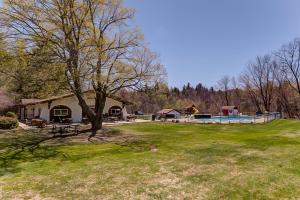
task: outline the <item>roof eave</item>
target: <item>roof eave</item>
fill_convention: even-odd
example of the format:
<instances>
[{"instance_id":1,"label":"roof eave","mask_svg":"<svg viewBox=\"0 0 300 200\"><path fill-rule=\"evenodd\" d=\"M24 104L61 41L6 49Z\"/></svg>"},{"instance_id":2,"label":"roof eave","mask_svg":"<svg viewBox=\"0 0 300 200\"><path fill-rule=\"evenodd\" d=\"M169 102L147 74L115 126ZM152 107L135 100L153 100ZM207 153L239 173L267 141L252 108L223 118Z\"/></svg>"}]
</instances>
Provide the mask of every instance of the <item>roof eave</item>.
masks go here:
<instances>
[{"instance_id":1,"label":"roof eave","mask_svg":"<svg viewBox=\"0 0 300 200\"><path fill-rule=\"evenodd\" d=\"M23 104L19 104L25 106L31 105L35 105L45 103L52 101L58 100L60 99L67 98L72 96L76 96L75 95L74 93L70 93L70 94L63 95L58 97L56 97L45 99L41 99L40 101L29 103ZM114 96L109 96L106 98L110 98L112 99L120 102L126 105L133 105L133 103L125 100L122 100L121 98ZM85 91L87 92L83 92L86 93L91 91Z\"/></svg>"}]
</instances>

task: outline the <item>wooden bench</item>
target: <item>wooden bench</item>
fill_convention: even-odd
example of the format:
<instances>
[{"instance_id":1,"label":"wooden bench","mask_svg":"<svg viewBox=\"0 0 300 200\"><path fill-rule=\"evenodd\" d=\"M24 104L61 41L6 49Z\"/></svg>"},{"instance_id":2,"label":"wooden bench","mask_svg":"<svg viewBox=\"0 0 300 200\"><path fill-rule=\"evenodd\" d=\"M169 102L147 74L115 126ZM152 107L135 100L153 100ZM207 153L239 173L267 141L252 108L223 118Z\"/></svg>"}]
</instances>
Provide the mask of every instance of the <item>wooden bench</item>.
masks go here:
<instances>
[{"instance_id":1,"label":"wooden bench","mask_svg":"<svg viewBox=\"0 0 300 200\"><path fill-rule=\"evenodd\" d=\"M31 126L36 126L40 128L45 128L47 124L47 121L42 119L32 119L31 122Z\"/></svg>"}]
</instances>

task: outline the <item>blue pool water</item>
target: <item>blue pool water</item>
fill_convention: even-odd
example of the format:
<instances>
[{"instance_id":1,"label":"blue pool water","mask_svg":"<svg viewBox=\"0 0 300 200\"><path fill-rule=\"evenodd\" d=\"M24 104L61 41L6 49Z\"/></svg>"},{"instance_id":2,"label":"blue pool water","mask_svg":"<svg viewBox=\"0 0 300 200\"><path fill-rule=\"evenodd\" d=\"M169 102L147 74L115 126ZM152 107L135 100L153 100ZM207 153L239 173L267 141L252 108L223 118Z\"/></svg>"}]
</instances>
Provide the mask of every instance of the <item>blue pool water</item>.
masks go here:
<instances>
[{"instance_id":1,"label":"blue pool water","mask_svg":"<svg viewBox=\"0 0 300 200\"><path fill-rule=\"evenodd\" d=\"M196 120L207 121L241 121L250 120L254 120L255 118L256 117L245 116L242 116L238 117L213 117L205 119L198 119Z\"/></svg>"}]
</instances>

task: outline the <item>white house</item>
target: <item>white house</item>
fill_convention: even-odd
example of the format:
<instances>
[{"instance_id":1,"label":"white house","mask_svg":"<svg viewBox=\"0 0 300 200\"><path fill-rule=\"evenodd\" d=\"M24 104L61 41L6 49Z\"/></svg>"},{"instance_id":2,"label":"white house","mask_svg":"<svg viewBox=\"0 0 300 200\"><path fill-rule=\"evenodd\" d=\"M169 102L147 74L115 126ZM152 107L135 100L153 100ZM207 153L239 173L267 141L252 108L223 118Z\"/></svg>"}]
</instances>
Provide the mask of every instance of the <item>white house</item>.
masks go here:
<instances>
[{"instance_id":1,"label":"white house","mask_svg":"<svg viewBox=\"0 0 300 200\"><path fill-rule=\"evenodd\" d=\"M158 119L163 118L171 118L175 119L173 118L177 119L180 118L181 114L177 110L173 109L164 109L157 112L157 117Z\"/></svg>"},{"instance_id":2,"label":"white house","mask_svg":"<svg viewBox=\"0 0 300 200\"><path fill-rule=\"evenodd\" d=\"M85 117L83 112L75 95L73 94L65 94L67 95L58 96L45 99L22 99L22 101L19 110L19 116L21 120L37 118L47 120L47 122L61 122L62 119L70 119L74 122L81 122L84 117ZM119 117L125 119L127 116L126 105L131 104L117 97L111 97L107 98L103 113L104 115L108 116L112 116ZM84 92L84 98L91 109L94 109L95 95L92 91Z\"/></svg>"}]
</instances>

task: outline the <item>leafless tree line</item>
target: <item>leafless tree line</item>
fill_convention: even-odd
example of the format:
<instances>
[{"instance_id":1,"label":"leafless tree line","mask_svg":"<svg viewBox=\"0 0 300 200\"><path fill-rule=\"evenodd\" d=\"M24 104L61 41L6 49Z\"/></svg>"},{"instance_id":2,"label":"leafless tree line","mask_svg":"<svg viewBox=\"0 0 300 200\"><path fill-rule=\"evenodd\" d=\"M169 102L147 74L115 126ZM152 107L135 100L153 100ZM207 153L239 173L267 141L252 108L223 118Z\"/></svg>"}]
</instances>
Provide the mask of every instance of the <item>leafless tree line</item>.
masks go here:
<instances>
[{"instance_id":1,"label":"leafless tree line","mask_svg":"<svg viewBox=\"0 0 300 200\"><path fill-rule=\"evenodd\" d=\"M132 111L141 110L147 113L155 112L162 108L174 108L181 109L192 104L196 105L201 113L219 113L222 106L229 105L239 106L240 112L248 114L271 112L283 112L285 117L292 118L299 118L300 104L299 105L300 89L300 39L296 39L291 42L283 46L279 49L267 55L259 56L249 62L239 77L223 76L217 83L215 87L206 87L200 83L194 87L190 84L184 85L182 89L175 87L169 88L165 85L158 85L155 90L149 91L144 91L127 94L123 91L123 95L128 97L132 102L139 102L139 104L133 106Z\"/></svg>"},{"instance_id":2,"label":"leafless tree line","mask_svg":"<svg viewBox=\"0 0 300 200\"><path fill-rule=\"evenodd\" d=\"M278 50L263 56L258 56L248 64L246 68L240 76L239 79L239 86L236 86L236 79L232 82L228 76L224 76L218 83L218 88L223 91L223 97L227 105L237 103L230 101L230 96L236 88L240 88L240 91L244 91L244 101L241 96L235 95L235 98L241 103L247 104L247 106L252 106L252 108L243 108L248 111L267 112L277 111L285 113L285 116L291 118L299 116L299 105L298 100L300 96L300 39L296 38L288 44L284 45ZM247 103L247 97L251 104Z\"/></svg>"}]
</instances>

